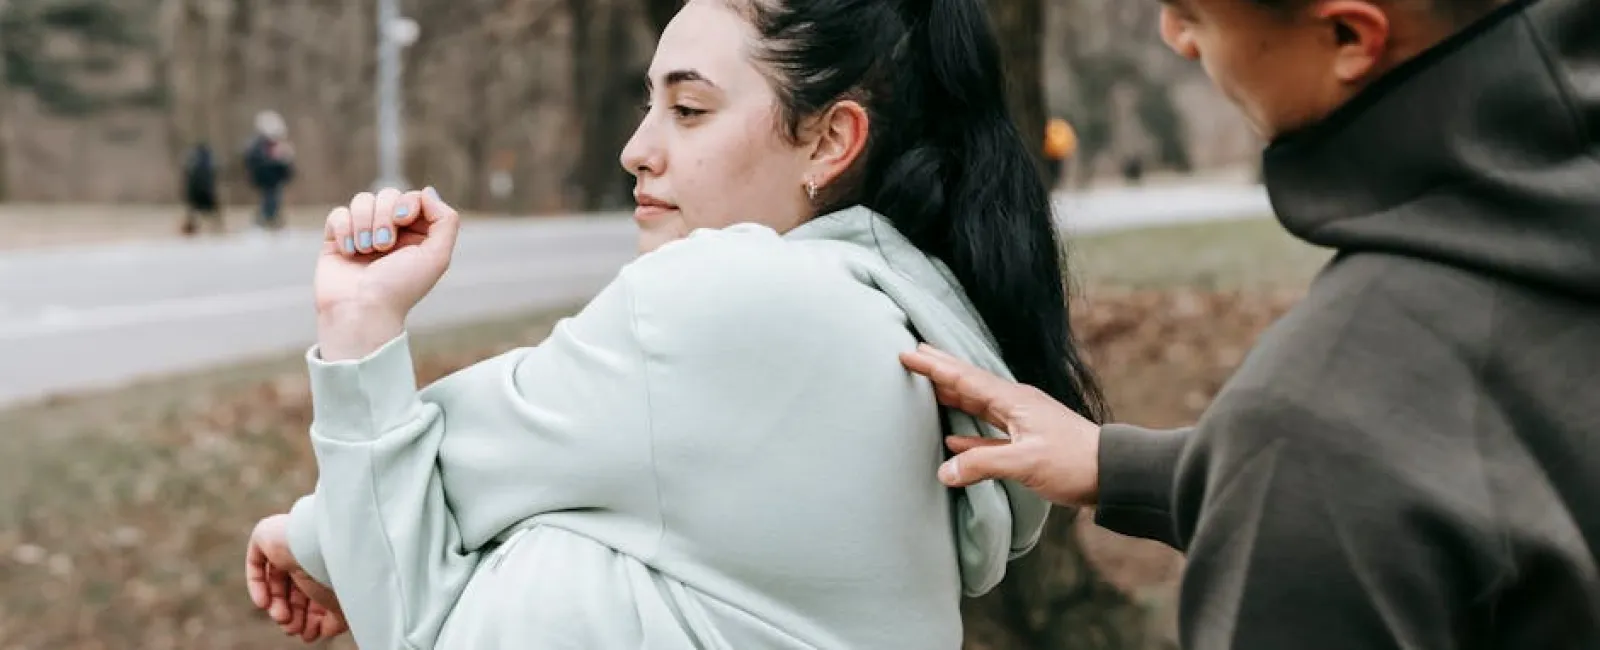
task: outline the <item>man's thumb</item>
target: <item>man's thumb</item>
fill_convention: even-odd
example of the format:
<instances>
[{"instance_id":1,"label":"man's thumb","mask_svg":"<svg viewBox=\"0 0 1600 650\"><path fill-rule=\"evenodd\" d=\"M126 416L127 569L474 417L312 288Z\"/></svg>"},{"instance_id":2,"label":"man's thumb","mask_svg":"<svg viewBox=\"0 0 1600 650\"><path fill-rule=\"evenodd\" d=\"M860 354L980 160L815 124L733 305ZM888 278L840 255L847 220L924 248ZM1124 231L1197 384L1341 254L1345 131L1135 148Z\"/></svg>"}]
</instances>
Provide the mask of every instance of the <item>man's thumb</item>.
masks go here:
<instances>
[{"instance_id":1,"label":"man's thumb","mask_svg":"<svg viewBox=\"0 0 1600 650\"><path fill-rule=\"evenodd\" d=\"M1022 481L1026 465L1021 455L1027 453L1014 444L975 447L956 455L941 465L938 478L946 485L952 487L965 487L985 480L1002 479Z\"/></svg>"}]
</instances>

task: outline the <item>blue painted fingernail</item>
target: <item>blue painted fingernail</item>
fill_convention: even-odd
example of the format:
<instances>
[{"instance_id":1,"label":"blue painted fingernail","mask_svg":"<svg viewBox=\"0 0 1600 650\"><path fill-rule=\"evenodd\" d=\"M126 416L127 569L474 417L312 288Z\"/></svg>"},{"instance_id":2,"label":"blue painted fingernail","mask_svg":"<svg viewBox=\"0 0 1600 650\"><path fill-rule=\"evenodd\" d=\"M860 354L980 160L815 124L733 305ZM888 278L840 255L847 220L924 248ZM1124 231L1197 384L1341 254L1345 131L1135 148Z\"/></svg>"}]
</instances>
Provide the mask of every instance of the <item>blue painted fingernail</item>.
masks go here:
<instances>
[{"instance_id":1,"label":"blue painted fingernail","mask_svg":"<svg viewBox=\"0 0 1600 650\"><path fill-rule=\"evenodd\" d=\"M388 227L377 229L374 240L377 245L388 245L392 240L392 232Z\"/></svg>"},{"instance_id":2,"label":"blue painted fingernail","mask_svg":"<svg viewBox=\"0 0 1600 650\"><path fill-rule=\"evenodd\" d=\"M359 240L359 248L365 249L367 248L371 248L372 244L372 233L369 231L363 231L358 234Z\"/></svg>"},{"instance_id":3,"label":"blue painted fingernail","mask_svg":"<svg viewBox=\"0 0 1600 650\"><path fill-rule=\"evenodd\" d=\"M395 209L395 218L406 218L411 212L411 206L408 204L402 204Z\"/></svg>"},{"instance_id":4,"label":"blue painted fingernail","mask_svg":"<svg viewBox=\"0 0 1600 650\"><path fill-rule=\"evenodd\" d=\"M355 251L354 241L351 237L347 236L343 242L343 248L347 253L351 253Z\"/></svg>"}]
</instances>

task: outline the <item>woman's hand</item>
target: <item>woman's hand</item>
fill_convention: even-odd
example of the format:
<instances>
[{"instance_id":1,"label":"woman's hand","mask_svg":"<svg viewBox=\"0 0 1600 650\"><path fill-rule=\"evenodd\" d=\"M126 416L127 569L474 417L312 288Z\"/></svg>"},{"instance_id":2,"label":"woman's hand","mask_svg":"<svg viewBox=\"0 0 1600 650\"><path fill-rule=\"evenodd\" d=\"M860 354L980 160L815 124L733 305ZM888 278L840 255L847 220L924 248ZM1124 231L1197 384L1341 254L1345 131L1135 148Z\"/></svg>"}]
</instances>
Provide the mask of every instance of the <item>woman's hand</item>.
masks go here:
<instances>
[{"instance_id":1,"label":"woman's hand","mask_svg":"<svg viewBox=\"0 0 1600 650\"><path fill-rule=\"evenodd\" d=\"M1053 503L1069 506L1093 506L1097 501L1099 477L1099 427L1033 387L1003 379L925 344L915 351L900 355L904 366L933 380L939 402L978 417L1009 433L1009 440L986 439L968 436L947 438L946 445L958 455L945 462L939 471L939 479L950 487L964 487L988 479L1014 480Z\"/></svg>"},{"instance_id":2,"label":"woman's hand","mask_svg":"<svg viewBox=\"0 0 1600 650\"><path fill-rule=\"evenodd\" d=\"M247 586L252 602L267 613L287 635L299 637L307 643L338 636L349 630L333 591L314 580L300 568L289 547L287 536L288 516L280 514L262 519L252 532L247 552L246 571Z\"/></svg>"},{"instance_id":3,"label":"woman's hand","mask_svg":"<svg viewBox=\"0 0 1600 650\"><path fill-rule=\"evenodd\" d=\"M320 350L324 360L333 361L364 357L402 332L407 314L433 288L449 266L459 228L459 215L430 188L424 191L403 193L392 189L355 195L349 206L334 209L328 216L322 251L317 264L314 283Z\"/></svg>"}]
</instances>

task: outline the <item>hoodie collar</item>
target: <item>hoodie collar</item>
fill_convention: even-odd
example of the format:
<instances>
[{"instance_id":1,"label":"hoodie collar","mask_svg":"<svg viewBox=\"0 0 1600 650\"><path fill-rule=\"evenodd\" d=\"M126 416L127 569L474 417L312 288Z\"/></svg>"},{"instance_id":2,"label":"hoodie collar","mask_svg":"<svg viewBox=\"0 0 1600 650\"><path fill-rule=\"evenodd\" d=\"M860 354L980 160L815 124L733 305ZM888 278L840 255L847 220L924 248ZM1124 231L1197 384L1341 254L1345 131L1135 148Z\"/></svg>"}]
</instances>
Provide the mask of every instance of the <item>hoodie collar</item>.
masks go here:
<instances>
[{"instance_id":1,"label":"hoodie collar","mask_svg":"<svg viewBox=\"0 0 1600 650\"><path fill-rule=\"evenodd\" d=\"M1600 74L1600 3L1593 0L1519 0L1503 7L1386 75L1321 123L1274 142L1264 153L1264 177L1275 212L1286 228L1307 242L1341 249L1377 251L1429 259L1592 297L1600 297Z\"/></svg>"}]
</instances>

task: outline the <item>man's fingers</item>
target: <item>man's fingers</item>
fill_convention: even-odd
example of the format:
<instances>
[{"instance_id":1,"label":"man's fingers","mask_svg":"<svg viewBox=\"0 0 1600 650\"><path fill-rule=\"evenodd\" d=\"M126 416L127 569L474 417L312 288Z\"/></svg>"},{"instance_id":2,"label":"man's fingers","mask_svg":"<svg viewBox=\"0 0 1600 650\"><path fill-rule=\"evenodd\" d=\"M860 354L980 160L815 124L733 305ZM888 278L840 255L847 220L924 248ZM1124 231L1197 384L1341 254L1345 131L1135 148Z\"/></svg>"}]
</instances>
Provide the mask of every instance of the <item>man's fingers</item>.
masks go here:
<instances>
[{"instance_id":1,"label":"man's fingers","mask_svg":"<svg viewBox=\"0 0 1600 650\"><path fill-rule=\"evenodd\" d=\"M1011 444L1011 440L986 438L974 436L948 436L945 440L947 448L957 454L976 448L1000 446Z\"/></svg>"},{"instance_id":2,"label":"man's fingers","mask_svg":"<svg viewBox=\"0 0 1600 650\"><path fill-rule=\"evenodd\" d=\"M941 466L938 474L941 481L949 487L965 487L985 480L998 479L1014 480L1028 486L1035 483L1027 473L1032 466L1028 459L1028 451L1013 445L981 445L963 452L948 460Z\"/></svg>"},{"instance_id":3,"label":"man's fingers","mask_svg":"<svg viewBox=\"0 0 1600 650\"><path fill-rule=\"evenodd\" d=\"M996 427L1005 428L1020 385L1006 380L924 344L919 346L916 352L902 354L902 362L907 368L932 380L938 392L941 402L983 419Z\"/></svg>"}]
</instances>

